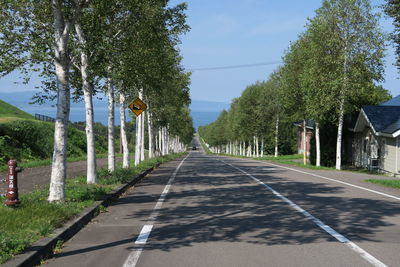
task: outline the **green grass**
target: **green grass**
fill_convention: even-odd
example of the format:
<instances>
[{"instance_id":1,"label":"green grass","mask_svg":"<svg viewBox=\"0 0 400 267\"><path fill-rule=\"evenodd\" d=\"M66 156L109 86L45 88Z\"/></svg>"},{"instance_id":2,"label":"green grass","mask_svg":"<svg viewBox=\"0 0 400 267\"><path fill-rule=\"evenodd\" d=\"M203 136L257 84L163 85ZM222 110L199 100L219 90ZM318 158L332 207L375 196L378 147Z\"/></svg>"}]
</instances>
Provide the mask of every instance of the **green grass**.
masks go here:
<instances>
[{"instance_id":1,"label":"green grass","mask_svg":"<svg viewBox=\"0 0 400 267\"><path fill-rule=\"evenodd\" d=\"M282 163L287 165L291 165L294 166L308 169L321 170L335 170L335 168L331 167L317 166L309 164L304 165L303 163L299 162L292 161L286 160L271 160L278 163Z\"/></svg>"},{"instance_id":2,"label":"green grass","mask_svg":"<svg viewBox=\"0 0 400 267\"><path fill-rule=\"evenodd\" d=\"M303 157L303 155L301 154L294 154L292 155L283 155L275 157L273 156L266 156L258 158L256 159L263 160L289 160L302 159Z\"/></svg>"},{"instance_id":3,"label":"green grass","mask_svg":"<svg viewBox=\"0 0 400 267\"><path fill-rule=\"evenodd\" d=\"M47 202L48 192L48 186L20 196L21 204L18 208L10 208L0 205L0 246L0 264L5 262L28 247L36 241L50 234L64 223L98 200L102 200L113 190L122 184L133 178L137 174L159 163L175 159L185 154L181 153L157 158L144 161L139 165L133 168L127 169L117 169L114 173L109 173L105 168L98 171L98 184L92 185L87 185L85 176L80 176L73 179L67 179L66 188L66 203L51 204ZM4 198L0 198L0 202L4 203Z\"/></svg>"},{"instance_id":4,"label":"green grass","mask_svg":"<svg viewBox=\"0 0 400 267\"><path fill-rule=\"evenodd\" d=\"M6 102L2 100L0 100L0 123L10 121L17 119L34 119L34 117L28 113L25 112L12 105L11 105Z\"/></svg>"},{"instance_id":5,"label":"green grass","mask_svg":"<svg viewBox=\"0 0 400 267\"><path fill-rule=\"evenodd\" d=\"M372 179L368 179L364 181L371 183L386 186L384 187L389 187L393 188L400 189L400 180L390 180Z\"/></svg>"},{"instance_id":6,"label":"green grass","mask_svg":"<svg viewBox=\"0 0 400 267\"><path fill-rule=\"evenodd\" d=\"M52 164L52 160L50 159L47 159L43 160L30 160L19 162L18 161L18 166L25 168L30 168L43 166L47 166ZM71 157L67 158L67 162L76 162L85 160L88 158L85 156L82 156L78 157ZM95 156L98 158L97 159L103 158L107 158L107 154L99 154ZM7 170L7 165L3 164L5 165L0 166L0 172L2 172ZM116 157L122 157L122 153L116 153ZM132 152L130 155L131 158L135 156Z\"/></svg>"}]
</instances>

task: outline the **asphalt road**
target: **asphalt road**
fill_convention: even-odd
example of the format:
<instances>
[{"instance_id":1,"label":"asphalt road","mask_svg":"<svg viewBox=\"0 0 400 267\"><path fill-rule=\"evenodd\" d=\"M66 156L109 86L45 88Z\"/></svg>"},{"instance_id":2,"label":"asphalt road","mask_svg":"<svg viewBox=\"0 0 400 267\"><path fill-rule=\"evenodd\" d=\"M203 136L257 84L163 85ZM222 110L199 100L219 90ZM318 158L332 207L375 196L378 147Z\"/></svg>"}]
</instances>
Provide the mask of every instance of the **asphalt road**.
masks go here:
<instances>
[{"instance_id":1,"label":"asphalt road","mask_svg":"<svg viewBox=\"0 0 400 267\"><path fill-rule=\"evenodd\" d=\"M368 176L346 172L313 171L281 166L271 163L250 160L204 155L201 150L191 151L187 157L164 164L109 208L64 245L62 252L46 262L48 266L193 266L394 266L400 266L400 192L361 182Z\"/></svg>"}]
</instances>

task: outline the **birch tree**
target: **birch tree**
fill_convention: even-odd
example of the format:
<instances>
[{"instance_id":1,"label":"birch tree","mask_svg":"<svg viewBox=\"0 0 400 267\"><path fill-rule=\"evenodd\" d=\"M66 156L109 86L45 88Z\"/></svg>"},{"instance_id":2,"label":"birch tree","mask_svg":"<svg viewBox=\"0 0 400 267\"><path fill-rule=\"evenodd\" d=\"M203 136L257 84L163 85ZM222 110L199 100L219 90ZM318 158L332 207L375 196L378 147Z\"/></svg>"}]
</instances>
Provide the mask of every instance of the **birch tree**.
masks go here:
<instances>
[{"instance_id":1,"label":"birch tree","mask_svg":"<svg viewBox=\"0 0 400 267\"><path fill-rule=\"evenodd\" d=\"M384 43L385 39L381 31L378 23L379 15L373 13L369 1L365 0L325 0L321 8L316 11L316 17L320 18L319 22L324 24L325 51L330 51L324 55L324 60L330 64L331 76L329 84L336 97L338 103L337 110L337 121L338 129L337 134L336 157L336 169L341 169L341 160L344 116L347 112L351 112L355 108L351 104L351 99L363 94L366 87L370 88L374 82L380 82L383 78L383 69Z\"/></svg>"},{"instance_id":2,"label":"birch tree","mask_svg":"<svg viewBox=\"0 0 400 267\"><path fill-rule=\"evenodd\" d=\"M384 10L387 15L393 18L394 31L391 36L391 37L394 42L396 49L397 59L396 64L399 70L400 70L400 2L397 0L387 0L387 1L384 7Z\"/></svg>"},{"instance_id":3,"label":"birch tree","mask_svg":"<svg viewBox=\"0 0 400 267\"><path fill-rule=\"evenodd\" d=\"M43 83L49 86L45 90L55 90L57 97L57 112L55 125L54 144L49 199L50 203L64 201L65 197L64 192L66 173L67 141L67 131L69 118L70 100L70 93L71 41L71 34L74 28L75 22L79 17L86 2L82 0L66 1L53 0L49 2L25 1L2 1L2 11L0 16L1 24L1 40L0 44L1 56L0 72L3 76L15 69L19 69L26 73L30 71L39 71L39 67L31 67L37 65L42 65L42 75L47 77L53 75L54 79Z\"/></svg>"}]
</instances>

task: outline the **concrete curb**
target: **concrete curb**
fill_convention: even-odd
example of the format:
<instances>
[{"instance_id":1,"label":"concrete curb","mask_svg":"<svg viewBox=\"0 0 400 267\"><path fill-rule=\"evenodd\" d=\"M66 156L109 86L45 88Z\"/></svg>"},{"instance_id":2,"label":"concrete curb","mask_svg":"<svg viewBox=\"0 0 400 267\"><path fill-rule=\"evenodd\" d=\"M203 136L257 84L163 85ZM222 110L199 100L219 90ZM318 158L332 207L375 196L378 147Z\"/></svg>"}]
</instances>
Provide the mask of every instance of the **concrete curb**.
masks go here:
<instances>
[{"instance_id":1,"label":"concrete curb","mask_svg":"<svg viewBox=\"0 0 400 267\"><path fill-rule=\"evenodd\" d=\"M67 222L61 227L57 229L49 236L38 241L33 244L22 253L17 255L5 263L0 266L6 267L17 267L35 266L40 265L41 260L51 255L56 244L60 241L64 242L71 238L95 217L99 214L100 206L108 206L122 195L127 189L141 181L145 176L151 172L157 167L161 165L160 162L153 167L148 169L136 176L125 184L117 188L110 193L108 195L104 200L95 202L92 206L86 208L76 217Z\"/></svg>"}]
</instances>

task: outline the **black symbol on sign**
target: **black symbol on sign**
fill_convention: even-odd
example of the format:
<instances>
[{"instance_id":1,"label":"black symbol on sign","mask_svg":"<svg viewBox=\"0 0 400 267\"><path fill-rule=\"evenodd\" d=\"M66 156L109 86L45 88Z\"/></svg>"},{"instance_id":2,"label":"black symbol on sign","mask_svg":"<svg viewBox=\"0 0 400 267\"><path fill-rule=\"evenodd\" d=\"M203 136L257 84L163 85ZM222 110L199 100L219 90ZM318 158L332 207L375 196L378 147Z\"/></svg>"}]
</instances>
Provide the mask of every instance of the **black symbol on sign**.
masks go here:
<instances>
[{"instance_id":1,"label":"black symbol on sign","mask_svg":"<svg viewBox=\"0 0 400 267\"><path fill-rule=\"evenodd\" d=\"M135 105L132 105L132 108L135 110L141 110L141 108Z\"/></svg>"}]
</instances>

